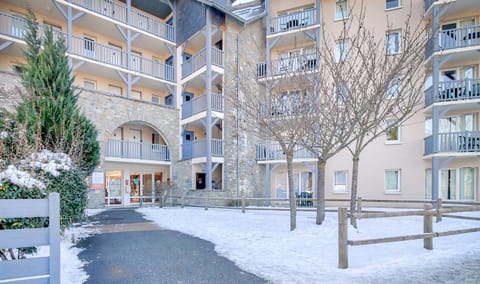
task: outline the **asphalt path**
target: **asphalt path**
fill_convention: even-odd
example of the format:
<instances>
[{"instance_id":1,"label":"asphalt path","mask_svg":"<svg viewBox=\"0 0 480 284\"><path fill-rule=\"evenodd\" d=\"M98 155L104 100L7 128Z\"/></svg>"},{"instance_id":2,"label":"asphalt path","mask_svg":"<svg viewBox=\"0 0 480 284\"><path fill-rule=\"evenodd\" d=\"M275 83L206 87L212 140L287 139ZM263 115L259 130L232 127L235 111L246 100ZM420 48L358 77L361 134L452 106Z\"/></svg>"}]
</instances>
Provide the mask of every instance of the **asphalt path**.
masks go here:
<instances>
[{"instance_id":1,"label":"asphalt path","mask_svg":"<svg viewBox=\"0 0 480 284\"><path fill-rule=\"evenodd\" d=\"M98 233L90 236L78 242L77 247L85 249L78 255L80 259L86 262L84 269L89 276L87 283L172 283L180 284L189 283L268 283L268 282L250 273L243 271L229 260L216 254L213 243L178 232L169 230L164 230L154 223L146 220L138 213L131 209L111 209L91 217L89 221Z\"/></svg>"}]
</instances>

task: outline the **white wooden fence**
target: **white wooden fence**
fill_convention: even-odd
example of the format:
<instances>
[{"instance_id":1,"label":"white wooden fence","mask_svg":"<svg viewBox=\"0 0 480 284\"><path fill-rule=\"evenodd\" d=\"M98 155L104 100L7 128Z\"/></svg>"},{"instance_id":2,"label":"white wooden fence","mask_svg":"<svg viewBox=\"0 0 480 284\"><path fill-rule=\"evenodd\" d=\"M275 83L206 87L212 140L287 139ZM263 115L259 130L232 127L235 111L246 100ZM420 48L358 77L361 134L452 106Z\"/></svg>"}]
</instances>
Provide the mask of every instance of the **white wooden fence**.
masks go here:
<instances>
[{"instance_id":1,"label":"white wooden fence","mask_svg":"<svg viewBox=\"0 0 480 284\"><path fill-rule=\"evenodd\" d=\"M51 193L47 199L0 199L0 219L5 218L22 218L45 217L49 217L49 226L46 228L36 228L0 230L0 244L1 248L16 248L42 246L50 246L50 255L46 257L37 257L4 261L0 261L0 283L52 283L60 283L60 228L59 219L60 213L58 193Z\"/></svg>"}]
</instances>

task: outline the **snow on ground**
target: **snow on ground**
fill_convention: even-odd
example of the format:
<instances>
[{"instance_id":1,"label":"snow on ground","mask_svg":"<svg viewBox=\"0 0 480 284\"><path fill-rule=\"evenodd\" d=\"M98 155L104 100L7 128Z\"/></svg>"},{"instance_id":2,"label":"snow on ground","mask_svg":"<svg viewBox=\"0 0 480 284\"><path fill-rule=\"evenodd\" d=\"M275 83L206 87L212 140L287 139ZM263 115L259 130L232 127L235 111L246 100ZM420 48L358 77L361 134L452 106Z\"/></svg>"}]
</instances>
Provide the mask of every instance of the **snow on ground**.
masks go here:
<instances>
[{"instance_id":1,"label":"snow on ground","mask_svg":"<svg viewBox=\"0 0 480 284\"><path fill-rule=\"evenodd\" d=\"M210 241L215 244L216 251L234 262L241 268L275 283L383 283L387 282L392 283L480 283L480 232L437 238L433 240L433 251L423 249L423 240L419 240L361 246L349 247L349 269L338 269L338 258L337 213L327 213L326 219L322 225L315 225L315 212L297 212L297 229L289 232L289 213L274 211L248 211L244 214L237 210L192 208L145 208L138 211L164 228L178 231ZM423 233L423 218L419 216L358 220L358 229L349 226L349 239L356 240ZM463 228L480 227L480 221L444 218L442 222L434 223L433 232L438 232Z\"/></svg>"},{"instance_id":2,"label":"snow on ground","mask_svg":"<svg viewBox=\"0 0 480 284\"><path fill-rule=\"evenodd\" d=\"M73 284L84 283L89 277L83 269L83 267L86 263L80 260L78 256L82 249L75 247L75 243L82 239L88 237L96 232L79 225L75 225L66 230L61 238L60 248L61 254L61 284ZM34 257L49 256L49 247L44 246L38 248L38 251ZM87 216L92 216L101 213L104 209L87 209L86 212Z\"/></svg>"}]
</instances>

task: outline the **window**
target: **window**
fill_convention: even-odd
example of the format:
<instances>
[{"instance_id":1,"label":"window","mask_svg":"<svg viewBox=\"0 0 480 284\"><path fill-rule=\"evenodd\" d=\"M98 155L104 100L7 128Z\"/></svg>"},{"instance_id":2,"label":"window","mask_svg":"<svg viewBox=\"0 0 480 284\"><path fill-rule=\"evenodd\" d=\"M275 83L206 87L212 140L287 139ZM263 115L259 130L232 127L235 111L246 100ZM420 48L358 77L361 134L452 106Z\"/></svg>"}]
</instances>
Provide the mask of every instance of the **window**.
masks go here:
<instances>
[{"instance_id":1,"label":"window","mask_svg":"<svg viewBox=\"0 0 480 284\"><path fill-rule=\"evenodd\" d=\"M142 99L142 94L141 92L136 90L132 90L131 93L131 98L137 99L140 100Z\"/></svg>"},{"instance_id":2,"label":"window","mask_svg":"<svg viewBox=\"0 0 480 284\"><path fill-rule=\"evenodd\" d=\"M386 53L389 55L396 54L400 53L400 32L398 31L394 31L396 32L391 32L387 34L386 39Z\"/></svg>"},{"instance_id":3,"label":"window","mask_svg":"<svg viewBox=\"0 0 480 284\"><path fill-rule=\"evenodd\" d=\"M393 121L387 121L386 139L386 143L389 144L399 143L400 141L400 128L398 124Z\"/></svg>"},{"instance_id":4,"label":"window","mask_svg":"<svg viewBox=\"0 0 480 284\"><path fill-rule=\"evenodd\" d=\"M165 105L169 106L173 106L173 95L171 94L165 97Z\"/></svg>"},{"instance_id":5,"label":"window","mask_svg":"<svg viewBox=\"0 0 480 284\"><path fill-rule=\"evenodd\" d=\"M401 171L396 169L391 169L393 170L385 170L384 182L385 188L385 192L388 193L400 192L400 183Z\"/></svg>"},{"instance_id":6,"label":"window","mask_svg":"<svg viewBox=\"0 0 480 284\"><path fill-rule=\"evenodd\" d=\"M83 38L84 44L84 55L87 57L95 57L95 39L86 36Z\"/></svg>"},{"instance_id":7,"label":"window","mask_svg":"<svg viewBox=\"0 0 480 284\"><path fill-rule=\"evenodd\" d=\"M84 82L84 88L88 90L95 90L96 88L96 82L92 80L85 79Z\"/></svg>"},{"instance_id":8,"label":"window","mask_svg":"<svg viewBox=\"0 0 480 284\"><path fill-rule=\"evenodd\" d=\"M347 40L341 40L336 42L334 54L336 63L341 62L347 60L348 56L348 44Z\"/></svg>"},{"instance_id":9,"label":"window","mask_svg":"<svg viewBox=\"0 0 480 284\"><path fill-rule=\"evenodd\" d=\"M160 97L153 95L152 95L151 99L152 103L157 104L161 103L160 102Z\"/></svg>"},{"instance_id":10,"label":"window","mask_svg":"<svg viewBox=\"0 0 480 284\"><path fill-rule=\"evenodd\" d=\"M342 105L345 103L348 95L346 86L343 84L338 84L335 89L336 100L337 104Z\"/></svg>"},{"instance_id":11,"label":"window","mask_svg":"<svg viewBox=\"0 0 480 284\"><path fill-rule=\"evenodd\" d=\"M475 200L476 184L476 173L477 169L472 167L464 167L466 168L448 169L440 169L440 190L439 194L442 199L449 200Z\"/></svg>"},{"instance_id":12,"label":"window","mask_svg":"<svg viewBox=\"0 0 480 284\"><path fill-rule=\"evenodd\" d=\"M109 92L114 94L116 95L120 95L121 97L122 93L122 88L114 85L109 85Z\"/></svg>"},{"instance_id":13,"label":"window","mask_svg":"<svg viewBox=\"0 0 480 284\"><path fill-rule=\"evenodd\" d=\"M386 0L386 9L390 9L397 8L400 6L400 0Z\"/></svg>"},{"instance_id":14,"label":"window","mask_svg":"<svg viewBox=\"0 0 480 284\"><path fill-rule=\"evenodd\" d=\"M346 0L336 0L335 11L335 20L340 20L345 19L349 17L348 5L348 1Z\"/></svg>"},{"instance_id":15,"label":"window","mask_svg":"<svg viewBox=\"0 0 480 284\"><path fill-rule=\"evenodd\" d=\"M427 168L426 170L425 168L425 199L432 199L432 170L431 168Z\"/></svg>"},{"instance_id":16,"label":"window","mask_svg":"<svg viewBox=\"0 0 480 284\"><path fill-rule=\"evenodd\" d=\"M347 184L348 178L348 176L347 171L335 171L334 174L334 192L337 193L344 193L348 192Z\"/></svg>"},{"instance_id":17,"label":"window","mask_svg":"<svg viewBox=\"0 0 480 284\"><path fill-rule=\"evenodd\" d=\"M397 77L389 82L388 87L387 85L386 99L393 99L398 98L399 94L399 80Z\"/></svg>"}]
</instances>

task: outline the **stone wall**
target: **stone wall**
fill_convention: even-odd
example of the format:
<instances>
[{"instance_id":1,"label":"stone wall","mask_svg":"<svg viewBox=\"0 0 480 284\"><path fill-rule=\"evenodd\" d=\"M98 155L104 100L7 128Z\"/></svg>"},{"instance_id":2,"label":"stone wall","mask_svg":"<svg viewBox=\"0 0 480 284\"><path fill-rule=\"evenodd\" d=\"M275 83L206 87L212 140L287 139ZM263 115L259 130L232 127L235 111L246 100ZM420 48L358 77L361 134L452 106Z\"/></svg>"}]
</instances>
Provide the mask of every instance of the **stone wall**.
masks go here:
<instances>
[{"instance_id":1,"label":"stone wall","mask_svg":"<svg viewBox=\"0 0 480 284\"><path fill-rule=\"evenodd\" d=\"M238 97L242 97L246 91L255 93L262 91L260 84L251 84L256 81L256 62L264 61L265 30L262 20L245 26L240 26L234 21L227 18L225 36L225 51L224 94L225 98L224 111L224 135L225 139L224 154L224 190L230 192L232 196L237 196L237 191L240 195L244 192L248 197L265 197L264 183L265 167L256 163L255 156L255 144L261 143L261 135L252 123L246 123L253 119L239 116L234 102ZM237 54L240 65L237 67Z\"/></svg>"}]
</instances>

